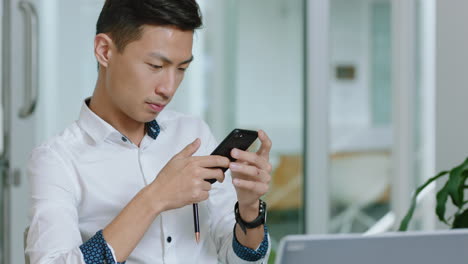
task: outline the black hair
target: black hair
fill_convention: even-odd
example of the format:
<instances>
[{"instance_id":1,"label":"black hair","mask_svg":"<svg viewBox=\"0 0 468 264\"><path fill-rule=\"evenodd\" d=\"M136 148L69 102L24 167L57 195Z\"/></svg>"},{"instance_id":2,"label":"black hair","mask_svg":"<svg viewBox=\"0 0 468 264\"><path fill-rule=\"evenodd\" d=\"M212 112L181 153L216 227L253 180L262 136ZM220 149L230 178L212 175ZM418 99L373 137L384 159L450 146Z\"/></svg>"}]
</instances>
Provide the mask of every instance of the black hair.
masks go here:
<instances>
[{"instance_id":1,"label":"black hair","mask_svg":"<svg viewBox=\"0 0 468 264\"><path fill-rule=\"evenodd\" d=\"M202 26L202 18L199 6L195 0L106 0L97 22L96 29L96 34L104 33L109 34L116 46L119 52L123 52L125 48L130 42L135 41L141 38L143 25L173 26L184 31L194 31Z\"/></svg>"}]
</instances>

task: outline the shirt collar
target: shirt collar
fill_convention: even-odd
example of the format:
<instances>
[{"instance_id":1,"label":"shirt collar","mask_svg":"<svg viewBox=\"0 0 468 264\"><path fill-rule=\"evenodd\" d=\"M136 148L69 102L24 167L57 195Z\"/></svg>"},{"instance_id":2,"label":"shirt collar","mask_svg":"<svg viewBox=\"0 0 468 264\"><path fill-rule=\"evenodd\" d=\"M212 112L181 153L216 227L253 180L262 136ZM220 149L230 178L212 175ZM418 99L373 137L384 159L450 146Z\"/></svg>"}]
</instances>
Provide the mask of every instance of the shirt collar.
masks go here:
<instances>
[{"instance_id":1,"label":"shirt collar","mask_svg":"<svg viewBox=\"0 0 468 264\"><path fill-rule=\"evenodd\" d=\"M101 142L107 139L113 139L119 140L125 136L104 120L93 112L88 106L90 98L84 100L80 113L79 117L78 124L96 143ZM155 119L145 124L145 128L147 131L147 135L151 137L152 139L156 139L160 132L160 128L158 123Z\"/></svg>"}]
</instances>

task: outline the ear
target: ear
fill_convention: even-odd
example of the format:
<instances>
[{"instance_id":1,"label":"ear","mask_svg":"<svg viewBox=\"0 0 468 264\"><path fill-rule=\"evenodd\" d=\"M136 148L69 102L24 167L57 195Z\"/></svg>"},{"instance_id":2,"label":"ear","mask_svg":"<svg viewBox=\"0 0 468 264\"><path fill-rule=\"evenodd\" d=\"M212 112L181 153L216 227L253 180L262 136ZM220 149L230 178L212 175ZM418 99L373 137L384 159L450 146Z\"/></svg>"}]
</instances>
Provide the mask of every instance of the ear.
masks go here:
<instances>
[{"instance_id":1,"label":"ear","mask_svg":"<svg viewBox=\"0 0 468 264\"><path fill-rule=\"evenodd\" d=\"M97 60L102 67L108 67L109 60L110 60L112 56L112 52L113 42L111 38L106 34L101 33L95 36L94 44L94 48L95 56Z\"/></svg>"}]
</instances>

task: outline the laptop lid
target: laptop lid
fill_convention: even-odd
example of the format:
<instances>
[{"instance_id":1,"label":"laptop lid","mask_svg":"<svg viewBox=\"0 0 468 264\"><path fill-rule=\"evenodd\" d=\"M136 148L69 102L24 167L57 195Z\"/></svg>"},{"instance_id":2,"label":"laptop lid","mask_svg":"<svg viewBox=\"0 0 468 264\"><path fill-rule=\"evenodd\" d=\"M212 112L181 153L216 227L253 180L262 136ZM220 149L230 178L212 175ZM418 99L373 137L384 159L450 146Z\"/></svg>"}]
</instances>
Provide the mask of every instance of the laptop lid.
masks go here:
<instances>
[{"instance_id":1,"label":"laptop lid","mask_svg":"<svg viewBox=\"0 0 468 264\"><path fill-rule=\"evenodd\" d=\"M425 264L458 263L468 263L468 229L462 229L460 230L426 232L402 232L388 233L371 236L363 236L359 234L335 235L294 235L285 237L281 240L276 260L276 264L339 264L343 263L362 264L401 264L405 263L412 264L418 263Z\"/></svg>"}]
</instances>

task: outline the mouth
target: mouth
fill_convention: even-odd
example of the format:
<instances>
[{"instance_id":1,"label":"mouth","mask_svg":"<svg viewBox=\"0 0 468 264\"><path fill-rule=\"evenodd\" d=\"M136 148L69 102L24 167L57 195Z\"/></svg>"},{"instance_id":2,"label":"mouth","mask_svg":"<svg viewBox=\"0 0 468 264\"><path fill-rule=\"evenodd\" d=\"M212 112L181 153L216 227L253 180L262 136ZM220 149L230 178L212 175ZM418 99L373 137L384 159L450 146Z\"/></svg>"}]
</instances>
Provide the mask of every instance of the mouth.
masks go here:
<instances>
[{"instance_id":1,"label":"mouth","mask_svg":"<svg viewBox=\"0 0 468 264\"><path fill-rule=\"evenodd\" d=\"M153 110L155 112L160 112L164 109L166 105L161 104L157 104L148 102L147 103L151 110Z\"/></svg>"}]
</instances>

